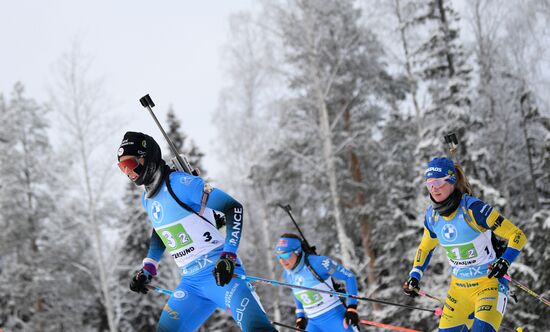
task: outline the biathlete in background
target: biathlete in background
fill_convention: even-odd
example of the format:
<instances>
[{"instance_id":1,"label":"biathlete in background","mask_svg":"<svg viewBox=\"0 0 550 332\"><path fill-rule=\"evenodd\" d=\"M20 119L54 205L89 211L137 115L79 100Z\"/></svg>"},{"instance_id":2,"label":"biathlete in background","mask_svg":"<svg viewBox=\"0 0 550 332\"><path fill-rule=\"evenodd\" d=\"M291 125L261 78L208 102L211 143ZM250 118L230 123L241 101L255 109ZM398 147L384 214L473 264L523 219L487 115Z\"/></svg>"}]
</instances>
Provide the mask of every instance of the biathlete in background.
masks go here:
<instances>
[{"instance_id":1,"label":"biathlete in background","mask_svg":"<svg viewBox=\"0 0 550 332\"><path fill-rule=\"evenodd\" d=\"M279 262L284 269L283 277L288 283L323 290L334 290L333 278L344 281L348 294L357 295L357 282L354 274L328 257L309 254L303 250L301 238L297 235L288 233L281 235L274 250ZM347 298L347 306L345 306L338 296L307 290L293 289L293 296L296 306L296 327L311 332L328 331L332 332L347 331L359 331L359 318L357 310L357 299Z\"/></svg>"},{"instance_id":2,"label":"biathlete in background","mask_svg":"<svg viewBox=\"0 0 550 332\"><path fill-rule=\"evenodd\" d=\"M159 262L165 250L169 251L182 273L181 281L165 305L158 324L158 332L195 331L218 307L227 310L243 331L275 331L249 283L239 279L233 279L233 273L245 274L244 268L237 257L237 251L242 233L243 217L243 209L241 204L223 191L206 187L202 178L171 169L162 158L160 148L152 137L139 132L126 132L118 151L118 164L122 172L137 185L142 185L146 188L142 198L142 204L146 210L153 228L148 253L141 268L131 280L130 289L136 292L147 293L147 286L156 275ZM225 239L216 226L214 211L223 213L226 220L227 230Z\"/></svg>"},{"instance_id":3,"label":"biathlete in background","mask_svg":"<svg viewBox=\"0 0 550 332\"><path fill-rule=\"evenodd\" d=\"M406 282L403 287L406 294L413 297L418 295L420 281L432 255L434 249L438 243L445 249L452 272L450 286L439 325L439 331L449 332L468 331L487 332L498 331L503 317L508 299L508 282L504 277L510 265L517 257L526 242L526 237L522 231L488 204L473 196L471 188L461 168L448 158L434 158L428 164L425 173L426 184L432 202L425 213L423 237L414 257L413 267ZM492 233L509 241L502 253L496 253L497 246L493 244Z\"/></svg>"}]
</instances>

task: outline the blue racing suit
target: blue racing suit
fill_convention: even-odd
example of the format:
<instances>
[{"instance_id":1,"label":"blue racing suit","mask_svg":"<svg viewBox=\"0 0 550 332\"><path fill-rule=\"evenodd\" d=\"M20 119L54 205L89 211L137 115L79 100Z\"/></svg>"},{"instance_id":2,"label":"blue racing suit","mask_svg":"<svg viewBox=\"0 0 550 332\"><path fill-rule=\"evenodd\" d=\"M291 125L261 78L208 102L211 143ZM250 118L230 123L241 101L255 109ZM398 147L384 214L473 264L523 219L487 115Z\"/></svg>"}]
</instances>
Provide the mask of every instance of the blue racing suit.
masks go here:
<instances>
[{"instance_id":1,"label":"blue racing suit","mask_svg":"<svg viewBox=\"0 0 550 332\"><path fill-rule=\"evenodd\" d=\"M212 273L215 264L223 251L236 254L242 233L243 213L242 205L220 189L206 190L203 179L183 172L170 172L155 196L150 198L142 197L142 202L154 229L147 256L144 261L157 265L166 249L171 254L182 273L181 280L163 309L157 330L162 332L195 331L218 307L227 310L243 331L275 331L264 311L256 294L249 283L236 278L223 287L218 286ZM227 228L225 237L217 230L213 211L219 211L225 215ZM174 199L165 181L170 181L171 188L176 197L194 211L184 208ZM236 273L245 274L243 265L237 259Z\"/></svg>"},{"instance_id":2,"label":"blue racing suit","mask_svg":"<svg viewBox=\"0 0 550 332\"><path fill-rule=\"evenodd\" d=\"M304 317L308 317L307 332L316 332L329 331L333 332L344 331L356 331L355 327L349 326L345 329L343 323L346 308L339 298L334 295L309 290L293 289L293 295L296 306L296 314L297 318ZM334 288L331 277L336 279L345 281L346 289L349 294L357 295L357 284L355 275L350 271L329 258L324 256L307 255L303 253L297 265L291 270L285 270L283 276L288 283L323 290L333 290ZM310 265L324 282L318 280L307 265L304 259L308 259ZM356 305L358 300L351 298L347 298L348 305Z\"/></svg>"}]
</instances>

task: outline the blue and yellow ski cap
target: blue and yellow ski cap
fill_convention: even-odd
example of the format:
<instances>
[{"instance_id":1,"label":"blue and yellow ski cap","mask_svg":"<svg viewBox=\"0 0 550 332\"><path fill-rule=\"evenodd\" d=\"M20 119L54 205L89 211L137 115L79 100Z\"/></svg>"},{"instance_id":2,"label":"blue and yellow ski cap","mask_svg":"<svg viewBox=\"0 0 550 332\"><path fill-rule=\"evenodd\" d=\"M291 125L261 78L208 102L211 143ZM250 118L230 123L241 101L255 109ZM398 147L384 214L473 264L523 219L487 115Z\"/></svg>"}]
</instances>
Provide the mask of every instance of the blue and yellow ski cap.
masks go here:
<instances>
[{"instance_id":1,"label":"blue and yellow ski cap","mask_svg":"<svg viewBox=\"0 0 550 332\"><path fill-rule=\"evenodd\" d=\"M443 157L436 157L431 160L428 164L424 175L425 179L434 178L441 178L449 176L446 181L454 185L457 181L456 172L453 161L447 158Z\"/></svg>"}]
</instances>

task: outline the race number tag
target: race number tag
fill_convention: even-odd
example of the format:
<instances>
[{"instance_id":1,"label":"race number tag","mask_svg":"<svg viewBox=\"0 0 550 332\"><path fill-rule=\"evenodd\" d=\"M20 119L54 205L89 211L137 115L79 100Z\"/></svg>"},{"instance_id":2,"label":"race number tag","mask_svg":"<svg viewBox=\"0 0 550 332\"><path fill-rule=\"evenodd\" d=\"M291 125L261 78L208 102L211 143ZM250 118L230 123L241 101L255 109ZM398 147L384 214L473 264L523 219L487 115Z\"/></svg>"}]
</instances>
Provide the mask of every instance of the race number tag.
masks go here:
<instances>
[{"instance_id":1,"label":"race number tag","mask_svg":"<svg viewBox=\"0 0 550 332\"><path fill-rule=\"evenodd\" d=\"M170 250L176 250L187 246L193 242L193 241L189 235L181 224L174 224L176 225L160 229L156 229L166 247Z\"/></svg>"},{"instance_id":2,"label":"race number tag","mask_svg":"<svg viewBox=\"0 0 550 332\"><path fill-rule=\"evenodd\" d=\"M321 301L322 297L320 293L314 291L309 290L305 291L296 293L296 296L301 303L305 306L310 306L315 304Z\"/></svg>"}]
</instances>

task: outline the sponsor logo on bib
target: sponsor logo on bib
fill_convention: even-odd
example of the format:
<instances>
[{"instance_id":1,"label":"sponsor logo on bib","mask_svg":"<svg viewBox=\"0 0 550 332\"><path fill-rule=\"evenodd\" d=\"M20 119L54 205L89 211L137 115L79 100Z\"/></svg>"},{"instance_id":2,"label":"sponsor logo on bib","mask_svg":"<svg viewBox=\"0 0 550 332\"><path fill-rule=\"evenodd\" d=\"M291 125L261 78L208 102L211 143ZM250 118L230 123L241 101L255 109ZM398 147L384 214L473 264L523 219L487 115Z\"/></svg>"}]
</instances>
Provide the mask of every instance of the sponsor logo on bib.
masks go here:
<instances>
[{"instance_id":1,"label":"sponsor logo on bib","mask_svg":"<svg viewBox=\"0 0 550 332\"><path fill-rule=\"evenodd\" d=\"M442 229L443 236L446 240L450 241L454 241L457 237L458 236L458 232L455 226L451 224L445 224Z\"/></svg>"},{"instance_id":2,"label":"sponsor logo on bib","mask_svg":"<svg viewBox=\"0 0 550 332\"><path fill-rule=\"evenodd\" d=\"M151 208L151 215L154 221L158 223L159 223L162 221L163 217L163 210L162 206L159 201L154 201Z\"/></svg>"}]
</instances>

